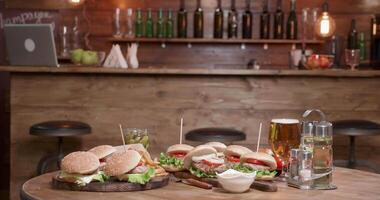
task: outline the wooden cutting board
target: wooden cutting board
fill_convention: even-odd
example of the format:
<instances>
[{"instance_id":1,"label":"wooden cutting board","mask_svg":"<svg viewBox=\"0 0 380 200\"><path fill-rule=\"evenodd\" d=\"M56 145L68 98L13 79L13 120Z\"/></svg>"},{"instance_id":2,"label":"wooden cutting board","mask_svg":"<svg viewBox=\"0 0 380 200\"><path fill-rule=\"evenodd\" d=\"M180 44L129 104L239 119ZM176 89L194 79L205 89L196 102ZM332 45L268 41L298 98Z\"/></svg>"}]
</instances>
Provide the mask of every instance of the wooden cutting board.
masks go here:
<instances>
[{"instance_id":1,"label":"wooden cutting board","mask_svg":"<svg viewBox=\"0 0 380 200\"><path fill-rule=\"evenodd\" d=\"M144 185L137 184L125 182L121 182L115 181L102 183L98 182L94 182L90 183L85 186L78 186L77 184L73 183L69 183L63 182L59 180L54 176L51 183L53 188L55 189L62 190L81 191L94 192L127 192L138 191L149 190L163 187L169 184L169 175L166 176L151 178L151 181Z\"/></svg>"},{"instance_id":2,"label":"wooden cutting board","mask_svg":"<svg viewBox=\"0 0 380 200\"><path fill-rule=\"evenodd\" d=\"M193 179L208 183L214 186L215 187L219 187L219 185L217 179L209 178L200 178L195 176L188 172L176 172L175 171L174 176L180 179ZM272 181L255 181L251 186L251 188L262 191L267 192L277 192L278 188L276 184Z\"/></svg>"}]
</instances>

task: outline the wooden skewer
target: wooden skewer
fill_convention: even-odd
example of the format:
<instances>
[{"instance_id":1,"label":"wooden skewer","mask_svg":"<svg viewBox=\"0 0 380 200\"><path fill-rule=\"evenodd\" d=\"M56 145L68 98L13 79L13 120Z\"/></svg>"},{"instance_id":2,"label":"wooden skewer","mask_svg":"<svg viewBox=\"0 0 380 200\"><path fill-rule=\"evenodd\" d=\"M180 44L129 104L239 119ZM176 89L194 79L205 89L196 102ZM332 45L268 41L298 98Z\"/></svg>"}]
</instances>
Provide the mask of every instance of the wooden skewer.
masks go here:
<instances>
[{"instance_id":1,"label":"wooden skewer","mask_svg":"<svg viewBox=\"0 0 380 200\"><path fill-rule=\"evenodd\" d=\"M181 118L180 132L180 144L182 144L183 132L183 118Z\"/></svg>"},{"instance_id":2,"label":"wooden skewer","mask_svg":"<svg viewBox=\"0 0 380 200\"><path fill-rule=\"evenodd\" d=\"M126 151L126 146L125 142L123 129L121 124L119 124L120 131L122 138L123 143L124 151Z\"/></svg>"},{"instance_id":3,"label":"wooden skewer","mask_svg":"<svg viewBox=\"0 0 380 200\"><path fill-rule=\"evenodd\" d=\"M262 128L262 123L260 123L259 132L257 144L257 153L259 150L260 143Z\"/></svg>"}]
</instances>

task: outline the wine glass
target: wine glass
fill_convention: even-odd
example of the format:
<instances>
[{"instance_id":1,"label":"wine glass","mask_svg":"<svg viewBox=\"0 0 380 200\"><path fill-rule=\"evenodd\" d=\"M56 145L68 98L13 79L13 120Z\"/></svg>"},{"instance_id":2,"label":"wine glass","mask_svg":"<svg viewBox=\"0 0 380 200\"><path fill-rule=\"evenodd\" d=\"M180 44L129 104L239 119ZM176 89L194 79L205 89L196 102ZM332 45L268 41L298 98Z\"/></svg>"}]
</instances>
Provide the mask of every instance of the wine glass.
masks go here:
<instances>
[{"instance_id":1,"label":"wine glass","mask_svg":"<svg viewBox=\"0 0 380 200\"><path fill-rule=\"evenodd\" d=\"M289 162L290 152L291 149L299 147L301 138L299 120L295 119L273 119L270 125L270 129L268 141L275 156L281 160L282 164L282 168L281 172L280 179L284 181L287 175L287 166Z\"/></svg>"},{"instance_id":2,"label":"wine glass","mask_svg":"<svg viewBox=\"0 0 380 200\"><path fill-rule=\"evenodd\" d=\"M346 64L350 66L351 68L351 70L355 70L356 66L358 66L360 63L360 50L358 49L345 49L345 60Z\"/></svg>"}]
</instances>

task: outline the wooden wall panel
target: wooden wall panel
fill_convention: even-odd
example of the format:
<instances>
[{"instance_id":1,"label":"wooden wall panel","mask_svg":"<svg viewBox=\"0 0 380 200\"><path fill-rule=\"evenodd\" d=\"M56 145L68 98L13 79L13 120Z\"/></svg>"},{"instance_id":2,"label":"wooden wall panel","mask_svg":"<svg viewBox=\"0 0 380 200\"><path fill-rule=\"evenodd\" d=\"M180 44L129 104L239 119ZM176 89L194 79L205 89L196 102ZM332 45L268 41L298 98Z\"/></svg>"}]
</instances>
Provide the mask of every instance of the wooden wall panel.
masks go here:
<instances>
[{"instance_id":1,"label":"wooden wall panel","mask_svg":"<svg viewBox=\"0 0 380 200\"><path fill-rule=\"evenodd\" d=\"M12 170L11 174L12 198L18 197L17 190L22 182L35 175L35 166L22 163L36 163L41 156L55 151L56 143L55 139L30 136L27 131L31 125L42 121L58 119L79 120L90 124L93 129L93 134L78 138L65 139L65 152L89 148L95 145L103 144L120 145L120 139L117 125L121 123L129 127L145 127L150 129L152 142L151 151L156 155L178 141L179 121L181 116L185 118L184 131L205 127L231 127L245 131L248 135L247 140L241 143L254 149L256 142L259 122L264 122L262 145L267 146L268 123L273 118L299 118L307 108L318 108L324 110L330 120L355 118L372 120L380 123L380 107L378 87L380 80L375 78L346 78L258 77L235 76L231 77L195 76L153 76L69 75L18 75L12 77L12 117L11 156ZM380 160L380 137L358 139L358 158L370 159L376 162ZM333 142L337 145L336 158L345 158L347 148L347 137L339 137Z\"/></svg>"}]
</instances>

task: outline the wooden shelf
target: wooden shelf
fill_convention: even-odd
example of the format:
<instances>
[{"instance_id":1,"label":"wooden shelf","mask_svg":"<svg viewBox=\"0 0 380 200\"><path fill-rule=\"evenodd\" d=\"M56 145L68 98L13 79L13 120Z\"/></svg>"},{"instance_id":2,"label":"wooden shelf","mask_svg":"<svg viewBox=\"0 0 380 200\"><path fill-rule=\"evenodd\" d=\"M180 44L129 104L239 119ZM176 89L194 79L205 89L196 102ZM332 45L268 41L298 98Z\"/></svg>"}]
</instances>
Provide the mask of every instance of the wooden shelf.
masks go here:
<instances>
[{"instance_id":1,"label":"wooden shelf","mask_svg":"<svg viewBox=\"0 0 380 200\"><path fill-rule=\"evenodd\" d=\"M223 39L201 38L188 38L184 39L180 38L171 38L169 39L165 38L159 39L161 38L117 38L111 37L108 41L115 43L130 43L134 42L145 43L182 43L189 44L187 43L198 44L292 44L302 44L303 40L276 40L248 39ZM322 44L325 42L322 40L306 40L305 43L308 44Z\"/></svg>"}]
</instances>

